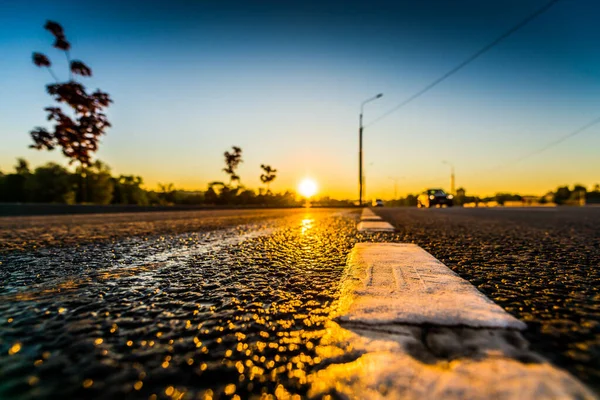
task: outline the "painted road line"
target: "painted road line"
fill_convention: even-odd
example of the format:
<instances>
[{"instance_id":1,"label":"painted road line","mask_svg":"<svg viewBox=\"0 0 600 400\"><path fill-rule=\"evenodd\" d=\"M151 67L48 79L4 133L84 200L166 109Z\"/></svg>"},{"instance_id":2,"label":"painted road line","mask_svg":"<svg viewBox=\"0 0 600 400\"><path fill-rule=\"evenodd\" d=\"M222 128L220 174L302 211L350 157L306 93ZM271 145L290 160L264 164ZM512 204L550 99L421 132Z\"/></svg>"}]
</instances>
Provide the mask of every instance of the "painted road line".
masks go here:
<instances>
[{"instance_id":1,"label":"painted road line","mask_svg":"<svg viewBox=\"0 0 600 400\"><path fill-rule=\"evenodd\" d=\"M425 328L413 326L393 326L393 330L386 331L385 325L370 329L351 327L330 322L326 326L326 333L315 349L325 367L307 378L312 383L307 397L318 398L329 395L335 398L362 399L395 399L412 400L433 399L456 400L462 399L479 400L489 399L502 400L597 399L592 391L565 371L555 367L542 357L527 349L528 344L519 332L499 329L447 328Z\"/></svg>"},{"instance_id":2,"label":"painted road line","mask_svg":"<svg viewBox=\"0 0 600 400\"><path fill-rule=\"evenodd\" d=\"M361 216L360 220L363 221L382 221L382 218L377 216Z\"/></svg>"},{"instance_id":3,"label":"painted road line","mask_svg":"<svg viewBox=\"0 0 600 400\"><path fill-rule=\"evenodd\" d=\"M347 272L348 278L343 284L344 290L352 292L352 302L340 317L341 321L369 324L394 323L417 324L430 324L448 326L466 326L480 328L496 328L525 329L526 325L509 314L486 297L473 286L417 245L411 244L376 243L358 243L353 249L349 257Z\"/></svg>"},{"instance_id":4,"label":"painted road line","mask_svg":"<svg viewBox=\"0 0 600 400\"><path fill-rule=\"evenodd\" d=\"M573 377L529 349L529 344L519 332L525 325L508 314L422 249L414 245L360 243L355 246L348 260L347 269L338 302L334 306L334 320L326 324L326 334L314 349L326 367L307 377L311 385L308 397L320 397L327 395L343 398L398 399L596 399L594 393ZM352 356L342 357L350 352Z\"/></svg>"},{"instance_id":5,"label":"painted road line","mask_svg":"<svg viewBox=\"0 0 600 400\"><path fill-rule=\"evenodd\" d=\"M361 221L357 226L358 232L394 232L394 227L390 224L384 221Z\"/></svg>"},{"instance_id":6,"label":"painted road line","mask_svg":"<svg viewBox=\"0 0 600 400\"><path fill-rule=\"evenodd\" d=\"M382 218L377 215L371 210L367 208L364 208L361 215L360 220L363 221L382 221Z\"/></svg>"},{"instance_id":7,"label":"painted road line","mask_svg":"<svg viewBox=\"0 0 600 400\"><path fill-rule=\"evenodd\" d=\"M382 217L360 217L360 222L369 222L384 221L380 218Z\"/></svg>"},{"instance_id":8,"label":"painted road line","mask_svg":"<svg viewBox=\"0 0 600 400\"><path fill-rule=\"evenodd\" d=\"M358 232L394 232L394 227L390 224L384 221L371 210L367 208L364 208L361 215L361 220L357 226Z\"/></svg>"}]
</instances>

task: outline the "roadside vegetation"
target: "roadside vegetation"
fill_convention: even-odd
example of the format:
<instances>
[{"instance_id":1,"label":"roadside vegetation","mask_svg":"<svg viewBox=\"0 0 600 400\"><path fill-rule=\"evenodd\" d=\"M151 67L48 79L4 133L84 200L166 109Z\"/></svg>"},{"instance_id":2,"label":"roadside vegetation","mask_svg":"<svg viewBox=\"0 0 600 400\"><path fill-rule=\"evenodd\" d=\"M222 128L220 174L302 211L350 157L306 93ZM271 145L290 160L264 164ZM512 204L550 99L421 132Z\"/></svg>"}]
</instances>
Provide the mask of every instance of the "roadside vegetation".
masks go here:
<instances>
[{"instance_id":1,"label":"roadside vegetation","mask_svg":"<svg viewBox=\"0 0 600 400\"><path fill-rule=\"evenodd\" d=\"M514 202L542 204L548 204L553 203L562 205L600 204L600 184L595 184L594 187L589 189L583 185L579 184L574 184L571 188L567 185L559 187L553 191L549 191L543 196L534 196L506 193L498 193L494 196L482 197L475 195L467 195L465 188L459 188L454 198L454 205L461 206L467 204L484 204L493 203L501 206ZM416 206L418 194L410 194L404 197L394 200L390 200L385 202L387 206Z\"/></svg>"},{"instance_id":2,"label":"roadside vegetation","mask_svg":"<svg viewBox=\"0 0 600 400\"><path fill-rule=\"evenodd\" d=\"M271 206L302 206L305 202L292 191L275 193L270 190L270 184L277 178L277 170L263 163L257 171L264 186L256 189L245 187L236 173L236 168L242 161L242 150L238 148L240 152L225 152L225 172L229 177L229 182L213 181L208 184L206 190L191 191L178 189L172 184L160 184L153 190L145 188L143 177L131 175L113 175L109 166L101 161L95 161L88 166L81 166L71 169L52 162L33 168L22 158L18 159L12 172L4 173L0 170L0 203L38 203L120 205L210 205ZM561 186L543 196L524 196L516 194L500 193L489 197L469 196L463 188L459 188L455 197L455 204L497 202L500 206L511 201L522 201L531 200L540 203L555 203L561 205L579 205L584 198L587 204L600 204L600 184L589 189L582 185L577 184L572 186ZM322 197L310 202L314 205L333 206L353 206L351 200L338 200L327 197ZM386 201L386 206L416 206L417 195L410 194L399 199ZM233 154L237 154L234 161L229 158Z\"/></svg>"},{"instance_id":3,"label":"roadside vegetation","mask_svg":"<svg viewBox=\"0 0 600 400\"><path fill-rule=\"evenodd\" d=\"M209 183L206 190L189 191L178 189L172 184L159 184L156 190L145 189L143 177L131 175L113 175L109 166L101 161L96 161L88 166L81 166L71 169L52 162L32 169L26 160L18 159L13 171L5 174L0 171L0 202L9 203L47 203L70 204L93 204L106 205L111 204L132 205L215 205L294 206L303 205L303 200L298 198L294 192L273 193L267 185L275 179L276 170L270 169L268 181L262 180L266 185L255 190L241 185L239 176L228 183L217 181Z\"/></svg>"}]
</instances>

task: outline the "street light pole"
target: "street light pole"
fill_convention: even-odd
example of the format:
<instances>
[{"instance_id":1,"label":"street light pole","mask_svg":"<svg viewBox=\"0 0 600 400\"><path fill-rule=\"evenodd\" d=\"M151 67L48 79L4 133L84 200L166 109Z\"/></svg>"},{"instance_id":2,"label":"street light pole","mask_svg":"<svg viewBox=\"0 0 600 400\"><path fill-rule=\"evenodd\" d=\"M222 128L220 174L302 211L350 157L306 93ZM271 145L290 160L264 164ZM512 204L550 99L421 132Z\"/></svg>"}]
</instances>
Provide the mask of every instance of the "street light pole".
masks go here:
<instances>
[{"instance_id":1,"label":"street light pole","mask_svg":"<svg viewBox=\"0 0 600 400\"><path fill-rule=\"evenodd\" d=\"M364 103L361 106L361 111L359 119L359 207L362 207L363 199L363 122L362 124L363 118L363 110L362 110Z\"/></svg>"},{"instance_id":2,"label":"street light pole","mask_svg":"<svg viewBox=\"0 0 600 400\"><path fill-rule=\"evenodd\" d=\"M364 105L369 102L377 99L382 97L384 94L380 93L375 96L366 100L361 103L361 110L359 118L359 206L363 206L363 185L364 181L363 170L363 115Z\"/></svg>"},{"instance_id":3,"label":"street light pole","mask_svg":"<svg viewBox=\"0 0 600 400\"><path fill-rule=\"evenodd\" d=\"M394 181L394 196L393 200L397 200L397 196L398 182L399 178L389 177L388 178Z\"/></svg>"},{"instance_id":4,"label":"street light pole","mask_svg":"<svg viewBox=\"0 0 600 400\"><path fill-rule=\"evenodd\" d=\"M455 178L454 165L449 162L444 160L443 163L451 166L451 172L450 187L451 185L450 192L451 194L456 195L455 190Z\"/></svg>"}]
</instances>

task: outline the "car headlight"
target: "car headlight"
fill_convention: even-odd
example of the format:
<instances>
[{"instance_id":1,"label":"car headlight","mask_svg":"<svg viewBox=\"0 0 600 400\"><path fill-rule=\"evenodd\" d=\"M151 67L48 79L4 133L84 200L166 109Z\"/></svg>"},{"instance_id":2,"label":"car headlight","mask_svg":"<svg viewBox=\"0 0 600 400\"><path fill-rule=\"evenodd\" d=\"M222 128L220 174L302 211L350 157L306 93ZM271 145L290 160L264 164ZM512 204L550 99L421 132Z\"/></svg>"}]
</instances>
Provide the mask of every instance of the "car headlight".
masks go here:
<instances>
[{"instance_id":1,"label":"car headlight","mask_svg":"<svg viewBox=\"0 0 600 400\"><path fill-rule=\"evenodd\" d=\"M429 197L430 200L434 200L435 198L435 196L431 195Z\"/></svg>"},{"instance_id":2,"label":"car headlight","mask_svg":"<svg viewBox=\"0 0 600 400\"><path fill-rule=\"evenodd\" d=\"M450 195L447 196L448 199L453 199L454 197L454 196L450 194Z\"/></svg>"}]
</instances>

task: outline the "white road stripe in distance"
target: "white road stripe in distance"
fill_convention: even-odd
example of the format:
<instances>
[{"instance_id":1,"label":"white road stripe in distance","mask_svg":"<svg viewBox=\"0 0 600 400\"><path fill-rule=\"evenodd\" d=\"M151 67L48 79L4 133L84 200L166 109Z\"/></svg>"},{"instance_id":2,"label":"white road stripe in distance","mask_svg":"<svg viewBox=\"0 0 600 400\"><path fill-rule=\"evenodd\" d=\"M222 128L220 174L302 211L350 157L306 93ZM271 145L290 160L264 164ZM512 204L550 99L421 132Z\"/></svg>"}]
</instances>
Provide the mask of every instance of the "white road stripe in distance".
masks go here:
<instances>
[{"instance_id":1,"label":"white road stripe in distance","mask_svg":"<svg viewBox=\"0 0 600 400\"><path fill-rule=\"evenodd\" d=\"M378 216L369 208L363 208L362 211L362 216Z\"/></svg>"},{"instance_id":2,"label":"white road stripe in distance","mask_svg":"<svg viewBox=\"0 0 600 400\"><path fill-rule=\"evenodd\" d=\"M361 216L361 220L357 226L358 232L394 232L394 227L390 224L384 221L371 210L368 208L363 208Z\"/></svg>"}]
</instances>

